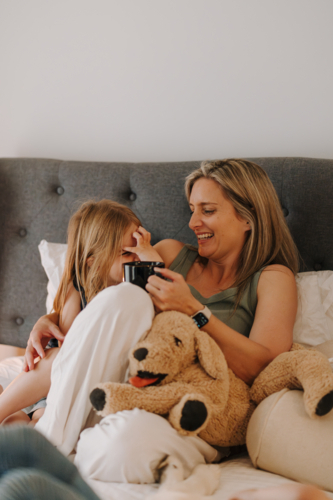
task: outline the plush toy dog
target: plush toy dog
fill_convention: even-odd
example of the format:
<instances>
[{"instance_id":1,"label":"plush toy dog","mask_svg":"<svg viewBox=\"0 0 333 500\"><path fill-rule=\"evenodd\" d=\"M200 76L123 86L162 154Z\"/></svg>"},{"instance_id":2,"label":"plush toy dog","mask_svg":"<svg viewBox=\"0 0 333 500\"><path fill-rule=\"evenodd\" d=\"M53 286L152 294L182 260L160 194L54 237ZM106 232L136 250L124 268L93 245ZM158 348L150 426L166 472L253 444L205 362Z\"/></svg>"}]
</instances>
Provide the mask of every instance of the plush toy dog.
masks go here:
<instances>
[{"instance_id":1,"label":"plush toy dog","mask_svg":"<svg viewBox=\"0 0 333 500\"><path fill-rule=\"evenodd\" d=\"M223 354L213 339L203 331L199 330L190 317L179 312L171 311L161 313L156 316L150 329L143 340L136 345L129 355L131 379L125 384L109 382L100 384L90 393L90 399L98 414L103 416L123 410L130 410L137 407L166 417L174 428L184 435L198 435L211 445L230 446L244 444L248 422L257 404L267 396L284 388L304 389L304 402L307 413L313 418L329 413L333 406L333 374L327 359L322 353L295 345L294 350L280 355L262 371L250 388L229 369Z\"/></svg>"}]
</instances>

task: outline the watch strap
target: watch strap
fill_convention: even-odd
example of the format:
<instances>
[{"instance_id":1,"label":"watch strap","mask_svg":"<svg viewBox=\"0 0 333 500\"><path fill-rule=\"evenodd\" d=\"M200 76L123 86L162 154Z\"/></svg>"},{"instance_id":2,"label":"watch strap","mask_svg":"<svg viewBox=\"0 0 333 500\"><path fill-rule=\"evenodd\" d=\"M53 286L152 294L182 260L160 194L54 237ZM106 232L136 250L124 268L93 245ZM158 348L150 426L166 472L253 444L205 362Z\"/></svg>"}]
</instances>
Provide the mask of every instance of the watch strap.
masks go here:
<instances>
[{"instance_id":1,"label":"watch strap","mask_svg":"<svg viewBox=\"0 0 333 500\"><path fill-rule=\"evenodd\" d=\"M204 308L193 315L190 317L192 318L199 329L203 327L203 326L207 324L212 314L208 307L206 305Z\"/></svg>"}]
</instances>

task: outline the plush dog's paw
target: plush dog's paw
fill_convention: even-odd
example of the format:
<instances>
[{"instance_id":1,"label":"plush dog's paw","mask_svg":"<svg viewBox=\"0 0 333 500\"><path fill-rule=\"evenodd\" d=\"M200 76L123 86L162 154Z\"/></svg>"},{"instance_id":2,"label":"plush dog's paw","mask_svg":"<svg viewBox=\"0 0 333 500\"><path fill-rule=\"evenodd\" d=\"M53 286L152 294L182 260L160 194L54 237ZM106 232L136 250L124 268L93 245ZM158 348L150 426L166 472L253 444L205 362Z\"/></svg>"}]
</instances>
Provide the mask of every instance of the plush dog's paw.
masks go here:
<instances>
[{"instance_id":1,"label":"plush dog's paw","mask_svg":"<svg viewBox=\"0 0 333 500\"><path fill-rule=\"evenodd\" d=\"M89 398L92 405L97 411L101 411L103 410L106 403L106 394L104 390L100 388L95 388L90 394Z\"/></svg>"},{"instance_id":2,"label":"plush dog's paw","mask_svg":"<svg viewBox=\"0 0 333 500\"><path fill-rule=\"evenodd\" d=\"M91 392L89 397L92 405L96 411L98 415L104 417L110 414L115 413L120 409L124 409L120 406L121 404L121 390L124 384L119 384L110 382L98 384Z\"/></svg>"},{"instance_id":3,"label":"plush dog's paw","mask_svg":"<svg viewBox=\"0 0 333 500\"><path fill-rule=\"evenodd\" d=\"M190 394L184 396L176 406L170 411L168 419L172 426L182 434L185 435L196 435L206 427L209 417L209 413L208 404L204 396L196 394Z\"/></svg>"},{"instance_id":4,"label":"plush dog's paw","mask_svg":"<svg viewBox=\"0 0 333 500\"><path fill-rule=\"evenodd\" d=\"M333 391L331 391L323 397L321 399L318 403L316 409L316 415L320 416L324 416L325 415L331 411L333 407Z\"/></svg>"},{"instance_id":5,"label":"plush dog's paw","mask_svg":"<svg viewBox=\"0 0 333 500\"><path fill-rule=\"evenodd\" d=\"M197 430L203 425L207 418L208 414L207 408L203 402L196 400L188 400L184 405L181 414L180 425L183 430L192 432Z\"/></svg>"}]
</instances>

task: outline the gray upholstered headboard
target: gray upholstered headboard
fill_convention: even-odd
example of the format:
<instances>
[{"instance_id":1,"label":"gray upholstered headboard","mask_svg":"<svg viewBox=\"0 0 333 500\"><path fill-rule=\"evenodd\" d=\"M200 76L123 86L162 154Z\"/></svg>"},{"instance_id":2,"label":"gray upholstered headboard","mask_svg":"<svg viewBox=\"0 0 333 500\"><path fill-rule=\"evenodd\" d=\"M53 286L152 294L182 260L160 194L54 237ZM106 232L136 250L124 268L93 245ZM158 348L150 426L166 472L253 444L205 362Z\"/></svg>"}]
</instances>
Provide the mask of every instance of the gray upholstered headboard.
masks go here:
<instances>
[{"instance_id":1,"label":"gray upholstered headboard","mask_svg":"<svg viewBox=\"0 0 333 500\"><path fill-rule=\"evenodd\" d=\"M47 279L41 265L37 247L42 238L52 242L65 242L67 225L70 215L77 207L79 202L92 198L98 199L107 198L115 200L131 207L141 219L143 224L152 234L153 243L164 238L175 238L185 242L195 243L188 226L189 212L183 189L184 180L187 174L199 166L199 162L139 164L115 163L69 162L46 159L1 159L0 164L0 219L1 223L0 242L0 343L25 346L30 331L37 318L45 312L46 289ZM298 158L256 158L251 159L265 168L276 189L288 223L307 270L333 269L333 160L322 160Z\"/></svg>"}]
</instances>

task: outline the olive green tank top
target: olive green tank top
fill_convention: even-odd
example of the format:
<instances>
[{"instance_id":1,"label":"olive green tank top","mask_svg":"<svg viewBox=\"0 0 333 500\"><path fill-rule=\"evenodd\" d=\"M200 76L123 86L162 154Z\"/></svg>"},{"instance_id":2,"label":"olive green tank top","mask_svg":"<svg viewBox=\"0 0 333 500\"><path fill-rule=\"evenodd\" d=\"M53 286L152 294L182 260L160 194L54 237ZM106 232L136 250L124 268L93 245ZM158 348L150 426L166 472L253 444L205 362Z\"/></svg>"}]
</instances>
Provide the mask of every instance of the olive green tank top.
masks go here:
<instances>
[{"instance_id":1,"label":"olive green tank top","mask_svg":"<svg viewBox=\"0 0 333 500\"><path fill-rule=\"evenodd\" d=\"M230 288L219 293L215 294L208 298L203 297L193 286L188 285L192 294L200 303L209 308L216 317L231 328L249 338L250 331L252 327L257 304L257 287L260 275L264 268L254 274L250 282L243 293L241 300L234 314L232 315L237 294L237 288ZM198 256L198 252L185 245L170 266L169 269L182 275L185 280L189 270Z\"/></svg>"}]
</instances>

